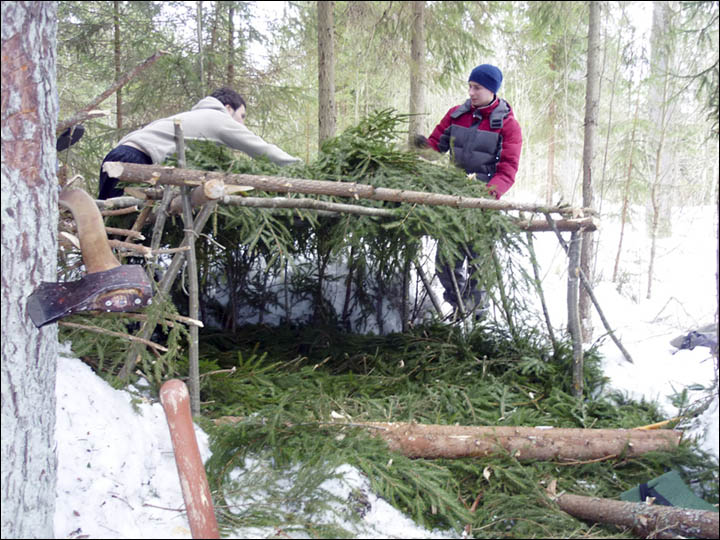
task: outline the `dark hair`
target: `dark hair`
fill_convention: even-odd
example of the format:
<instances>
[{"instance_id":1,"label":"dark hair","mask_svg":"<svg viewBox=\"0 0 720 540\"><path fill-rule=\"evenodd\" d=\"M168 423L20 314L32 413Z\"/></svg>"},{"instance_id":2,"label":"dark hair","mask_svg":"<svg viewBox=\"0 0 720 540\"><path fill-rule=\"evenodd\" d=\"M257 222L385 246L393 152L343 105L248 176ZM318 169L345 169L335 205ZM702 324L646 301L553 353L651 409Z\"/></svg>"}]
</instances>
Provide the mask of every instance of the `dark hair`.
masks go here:
<instances>
[{"instance_id":1,"label":"dark hair","mask_svg":"<svg viewBox=\"0 0 720 540\"><path fill-rule=\"evenodd\" d=\"M219 100L224 105L229 105L233 110L237 110L242 106L246 107L246 103L243 97L235 91L227 87L223 87L214 91L210 96Z\"/></svg>"}]
</instances>

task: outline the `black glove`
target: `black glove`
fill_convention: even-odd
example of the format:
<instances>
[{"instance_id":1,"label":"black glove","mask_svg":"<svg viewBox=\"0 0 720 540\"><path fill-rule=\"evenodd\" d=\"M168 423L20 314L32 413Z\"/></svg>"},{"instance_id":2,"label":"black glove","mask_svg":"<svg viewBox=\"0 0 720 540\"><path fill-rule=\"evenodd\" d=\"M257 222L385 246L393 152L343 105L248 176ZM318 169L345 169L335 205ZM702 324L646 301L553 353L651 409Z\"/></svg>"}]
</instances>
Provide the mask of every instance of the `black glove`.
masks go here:
<instances>
[{"instance_id":1,"label":"black glove","mask_svg":"<svg viewBox=\"0 0 720 540\"><path fill-rule=\"evenodd\" d=\"M416 134L413 140L413 144L416 148L421 149L429 148L430 146L427 139L424 135Z\"/></svg>"},{"instance_id":2,"label":"black glove","mask_svg":"<svg viewBox=\"0 0 720 540\"><path fill-rule=\"evenodd\" d=\"M452 126L449 126L440 137L438 143L437 147L439 152L443 153L448 151L450 147L450 135Z\"/></svg>"},{"instance_id":3,"label":"black glove","mask_svg":"<svg viewBox=\"0 0 720 540\"><path fill-rule=\"evenodd\" d=\"M83 135L85 130L82 124L78 124L69 128L68 128L57 138L56 145L56 151L62 151L75 144Z\"/></svg>"}]
</instances>

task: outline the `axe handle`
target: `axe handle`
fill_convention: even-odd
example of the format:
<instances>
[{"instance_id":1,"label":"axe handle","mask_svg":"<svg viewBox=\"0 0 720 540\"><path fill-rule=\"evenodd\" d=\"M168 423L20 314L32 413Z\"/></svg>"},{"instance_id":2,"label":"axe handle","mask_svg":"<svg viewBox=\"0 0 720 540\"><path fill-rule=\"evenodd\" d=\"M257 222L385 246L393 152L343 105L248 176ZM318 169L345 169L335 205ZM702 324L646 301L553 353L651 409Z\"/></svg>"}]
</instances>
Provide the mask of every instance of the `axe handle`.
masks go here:
<instances>
[{"instance_id":1,"label":"axe handle","mask_svg":"<svg viewBox=\"0 0 720 540\"><path fill-rule=\"evenodd\" d=\"M173 379L164 383L160 390L160 400L165 411L174 451L181 487L193 538L219 538L219 531L205 470L200 454L192 421L188 389L184 382L177 379Z\"/></svg>"}]
</instances>

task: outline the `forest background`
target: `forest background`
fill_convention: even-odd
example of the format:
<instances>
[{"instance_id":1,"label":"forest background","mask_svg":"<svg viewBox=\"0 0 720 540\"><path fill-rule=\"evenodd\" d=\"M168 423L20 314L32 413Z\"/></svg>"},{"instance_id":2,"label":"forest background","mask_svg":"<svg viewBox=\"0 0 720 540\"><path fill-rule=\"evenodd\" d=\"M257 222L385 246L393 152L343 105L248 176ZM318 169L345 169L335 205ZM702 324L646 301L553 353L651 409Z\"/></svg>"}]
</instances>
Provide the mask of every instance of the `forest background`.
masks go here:
<instances>
[{"instance_id":1,"label":"forest background","mask_svg":"<svg viewBox=\"0 0 720 540\"><path fill-rule=\"evenodd\" d=\"M157 119L187 109L218 86L227 85L237 89L248 101L247 126L256 133L309 163L318 152L318 49L317 2L115 2L59 2L58 7L58 83L61 119L71 116L123 74L159 50L168 51L149 69L102 104L111 115L87 122L84 143L73 150L72 167L84 176L93 194L101 158L127 133ZM582 145L588 25L588 2L423 2L426 53L421 71L412 71L411 42L415 17L413 2L336 2L334 6L334 96L338 134L373 111L391 107L402 113L410 111L411 80L419 78L425 94L417 132L428 134L448 108L466 99L467 73L479 63L492 63L502 68L505 77L500 94L510 102L523 129L523 151L516 183L537 194L537 201L581 203ZM659 234L668 234L672 227L667 209L673 205L707 204L715 201L718 175L717 119L718 105L717 2L603 2L600 21L601 54L594 183L597 210L601 212L605 200L656 205ZM658 155L664 167L654 168Z\"/></svg>"},{"instance_id":2,"label":"forest background","mask_svg":"<svg viewBox=\"0 0 720 540\"><path fill-rule=\"evenodd\" d=\"M714 2L281 2L281 15L260 23L265 2L58 2L57 7L57 86L60 121L69 117L132 68L161 49L166 54L102 105L110 115L85 122L86 137L59 158L85 179L85 188L94 195L100 161L124 134L159 118L187 109L218 86L234 86L248 100L248 126L259 135L309 162L316 156L322 140L359 122L374 110L389 108L419 114L408 130L427 134L449 107L465 100L467 73L478 63L495 63L506 75L500 95L509 100L523 129L524 144L517 184L540 201L592 206L608 219L632 220L631 205L646 205L651 234L649 241L672 232L671 208L718 203L718 4ZM595 195L588 204L583 140L589 124L597 128L592 183ZM588 108L588 59L598 53L597 103ZM321 21L332 30L333 45L330 52L319 28ZM647 296L652 295L652 256L647 275ZM588 35L598 36L596 51L588 47ZM3 322L9 293L3 282ZM332 91L328 92L326 67L331 66ZM613 279L622 280L622 268L615 264ZM7 199L3 161L3 200ZM8 237L3 216L3 246Z\"/></svg>"}]
</instances>

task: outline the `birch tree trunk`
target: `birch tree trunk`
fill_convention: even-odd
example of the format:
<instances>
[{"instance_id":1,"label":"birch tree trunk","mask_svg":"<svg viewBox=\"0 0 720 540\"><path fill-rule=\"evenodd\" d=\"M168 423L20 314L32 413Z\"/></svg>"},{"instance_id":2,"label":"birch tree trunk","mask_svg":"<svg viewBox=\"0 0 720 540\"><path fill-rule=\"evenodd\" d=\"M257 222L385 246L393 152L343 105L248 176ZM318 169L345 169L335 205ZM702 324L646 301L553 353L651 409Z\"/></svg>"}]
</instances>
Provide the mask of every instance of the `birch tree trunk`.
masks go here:
<instances>
[{"instance_id":1,"label":"birch tree trunk","mask_svg":"<svg viewBox=\"0 0 720 540\"><path fill-rule=\"evenodd\" d=\"M424 0L412 2L413 15L411 45L410 81L409 122L409 141L412 146L414 135L424 133L424 120L421 115L425 114L425 79L426 75L425 62L425 29L424 14L425 4Z\"/></svg>"},{"instance_id":2,"label":"birch tree trunk","mask_svg":"<svg viewBox=\"0 0 720 540\"><path fill-rule=\"evenodd\" d=\"M318 66L319 100L318 122L319 130L319 148L323 141L335 135L336 125L334 66L335 61L333 31L334 33L334 17L333 13L335 1L317 1L318 34Z\"/></svg>"},{"instance_id":3,"label":"birch tree trunk","mask_svg":"<svg viewBox=\"0 0 720 540\"><path fill-rule=\"evenodd\" d=\"M583 150L583 206L587 208L594 208L594 197L592 181L593 160L595 149L595 138L598 122L599 83L600 35L600 2L591 0L588 30L587 79L585 109L584 143ZM586 290L581 288L579 298L579 314L583 341L588 342L592 336L591 301ZM592 232L584 232L582 240L580 266L587 279L593 283L592 262L594 247L594 237Z\"/></svg>"},{"instance_id":4,"label":"birch tree trunk","mask_svg":"<svg viewBox=\"0 0 720 540\"><path fill-rule=\"evenodd\" d=\"M2 388L1 537L6 538L54 538L53 519L55 508L57 459L55 453L55 379L57 360L57 325L49 325L39 330L33 325L26 311L26 299L42 281L57 281L56 262L58 207L57 195L55 133L58 111L56 81L56 54L57 4L53 2L2 2L2 113L2 175L2 273L2 357L1 368Z\"/></svg>"}]
</instances>

